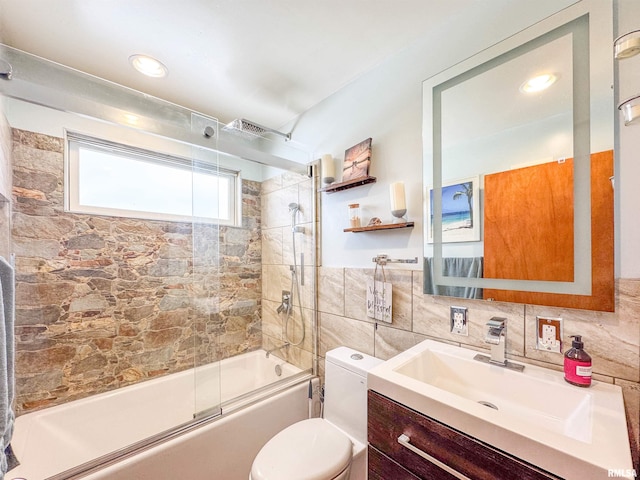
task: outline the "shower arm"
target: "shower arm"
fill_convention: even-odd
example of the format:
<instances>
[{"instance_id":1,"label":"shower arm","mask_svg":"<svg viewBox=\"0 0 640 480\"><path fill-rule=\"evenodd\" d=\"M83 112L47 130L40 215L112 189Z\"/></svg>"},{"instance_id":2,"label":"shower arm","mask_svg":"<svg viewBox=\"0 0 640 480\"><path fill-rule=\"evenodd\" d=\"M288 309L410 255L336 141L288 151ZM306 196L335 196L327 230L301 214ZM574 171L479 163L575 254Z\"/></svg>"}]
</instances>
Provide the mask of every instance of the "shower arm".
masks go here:
<instances>
[{"instance_id":1,"label":"shower arm","mask_svg":"<svg viewBox=\"0 0 640 480\"><path fill-rule=\"evenodd\" d=\"M284 133L279 131L262 125L251 121L250 123L255 126L260 128L267 132L283 137L286 141L290 141L291 139L291 132L287 133Z\"/></svg>"}]
</instances>

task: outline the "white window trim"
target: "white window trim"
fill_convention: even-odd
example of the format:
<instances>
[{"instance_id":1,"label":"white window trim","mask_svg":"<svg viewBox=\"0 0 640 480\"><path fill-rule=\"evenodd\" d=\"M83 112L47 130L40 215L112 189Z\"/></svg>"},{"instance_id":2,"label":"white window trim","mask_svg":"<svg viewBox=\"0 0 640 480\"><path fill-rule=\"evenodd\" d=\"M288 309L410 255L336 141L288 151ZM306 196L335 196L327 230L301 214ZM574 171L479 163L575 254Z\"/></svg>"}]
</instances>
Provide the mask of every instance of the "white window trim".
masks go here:
<instances>
[{"instance_id":1,"label":"white window trim","mask_svg":"<svg viewBox=\"0 0 640 480\"><path fill-rule=\"evenodd\" d=\"M64 169L64 210L69 213L107 216L160 221L217 224L232 226L242 226L242 179L239 171L225 168L199 161L194 161L182 157L170 155L94 137L76 132L65 130ZM85 146L105 152L117 152L139 160L146 160L158 164L162 164L215 174L232 178L233 188L229 195L230 219L225 219L180 215L158 212L153 212L95 206L91 205L81 205L79 201L79 159L78 146Z\"/></svg>"}]
</instances>

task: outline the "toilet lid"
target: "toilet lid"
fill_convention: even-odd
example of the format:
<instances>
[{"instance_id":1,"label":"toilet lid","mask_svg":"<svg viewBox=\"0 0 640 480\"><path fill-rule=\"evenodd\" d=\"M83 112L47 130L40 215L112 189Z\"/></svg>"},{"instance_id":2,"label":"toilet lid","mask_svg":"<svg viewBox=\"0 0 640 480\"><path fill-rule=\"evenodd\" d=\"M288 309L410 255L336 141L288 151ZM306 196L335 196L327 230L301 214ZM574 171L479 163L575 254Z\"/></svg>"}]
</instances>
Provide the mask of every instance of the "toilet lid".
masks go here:
<instances>
[{"instance_id":1,"label":"toilet lid","mask_svg":"<svg viewBox=\"0 0 640 480\"><path fill-rule=\"evenodd\" d=\"M277 434L260 450L253 463L251 473L251 480L322 480L333 479L347 467L352 457L352 444L348 437L324 420L318 418L301 421L288 427Z\"/></svg>"}]
</instances>

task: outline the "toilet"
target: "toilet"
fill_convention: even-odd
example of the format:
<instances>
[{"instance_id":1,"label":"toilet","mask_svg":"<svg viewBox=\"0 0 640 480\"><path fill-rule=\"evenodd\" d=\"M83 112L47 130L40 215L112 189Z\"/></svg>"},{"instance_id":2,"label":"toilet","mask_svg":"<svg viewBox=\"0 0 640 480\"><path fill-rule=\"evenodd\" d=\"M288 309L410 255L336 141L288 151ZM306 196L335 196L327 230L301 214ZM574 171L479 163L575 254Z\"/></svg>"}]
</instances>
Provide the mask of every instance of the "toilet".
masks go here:
<instances>
[{"instance_id":1,"label":"toilet","mask_svg":"<svg viewBox=\"0 0 640 480\"><path fill-rule=\"evenodd\" d=\"M364 480L366 476L367 414L367 372L383 361L346 347L340 347L327 352L325 366L325 385L324 418L307 419L293 424L277 434L266 443L254 459L249 480Z\"/></svg>"}]
</instances>

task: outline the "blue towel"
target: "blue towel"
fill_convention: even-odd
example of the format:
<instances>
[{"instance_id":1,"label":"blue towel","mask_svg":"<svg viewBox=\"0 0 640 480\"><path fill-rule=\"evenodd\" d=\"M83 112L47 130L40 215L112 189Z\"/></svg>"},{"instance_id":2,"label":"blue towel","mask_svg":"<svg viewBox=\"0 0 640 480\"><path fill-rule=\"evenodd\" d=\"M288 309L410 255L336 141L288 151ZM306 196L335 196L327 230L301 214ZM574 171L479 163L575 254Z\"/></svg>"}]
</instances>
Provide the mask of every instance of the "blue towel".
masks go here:
<instances>
[{"instance_id":1,"label":"blue towel","mask_svg":"<svg viewBox=\"0 0 640 480\"><path fill-rule=\"evenodd\" d=\"M0 302L4 308L0 308L0 471L3 476L16 463L10 445L15 417L13 409L15 390L15 356L14 337L15 305L15 280L14 269L4 258L0 257Z\"/></svg>"},{"instance_id":2,"label":"blue towel","mask_svg":"<svg viewBox=\"0 0 640 480\"><path fill-rule=\"evenodd\" d=\"M433 258L428 257L424 259L423 292L427 294L473 299L483 299L483 289L474 287L461 287L437 285L434 283L433 268ZM473 257L457 258L443 258L443 275L450 277L483 278L483 257Z\"/></svg>"}]
</instances>

